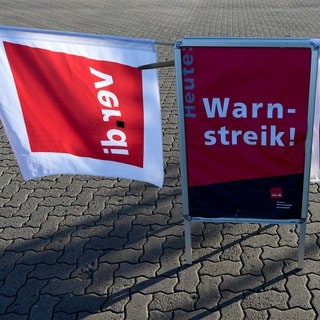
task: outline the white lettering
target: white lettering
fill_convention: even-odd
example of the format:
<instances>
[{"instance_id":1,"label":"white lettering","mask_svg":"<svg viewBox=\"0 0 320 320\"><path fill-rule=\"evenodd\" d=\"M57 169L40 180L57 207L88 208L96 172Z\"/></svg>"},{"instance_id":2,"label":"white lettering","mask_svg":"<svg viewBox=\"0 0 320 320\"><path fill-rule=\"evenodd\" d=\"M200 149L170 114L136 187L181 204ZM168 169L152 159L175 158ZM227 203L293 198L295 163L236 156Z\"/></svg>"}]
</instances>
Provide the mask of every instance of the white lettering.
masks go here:
<instances>
[{"instance_id":1,"label":"white lettering","mask_svg":"<svg viewBox=\"0 0 320 320\"><path fill-rule=\"evenodd\" d=\"M209 99L207 98L203 98L203 102L208 119L209 118L214 118L216 115L216 110L218 113L218 117L223 118L224 118L228 115L227 114L229 103L230 98L224 98L223 102L223 106L221 103L221 99L219 98L212 98L211 104L210 106Z\"/></svg>"},{"instance_id":2,"label":"white lettering","mask_svg":"<svg viewBox=\"0 0 320 320\"><path fill-rule=\"evenodd\" d=\"M229 112L235 118L249 118L247 117L257 118L261 116L267 117L269 119L277 118L278 119L283 119L283 108L282 104L278 103L268 103L265 105L259 101L259 103L253 102L249 106L243 102L238 102L230 103L230 98L228 97L222 98L224 99L213 97L210 102L209 98L202 98L203 103L207 118L215 118L217 117L222 118L226 118ZM291 110L296 110L294 109L288 109ZM260 113L264 112L264 114Z\"/></svg>"},{"instance_id":3,"label":"white lettering","mask_svg":"<svg viewBox=\"0 0 320 320\"><path fill-rule=\"evenodd\" d=\"M91 67L89 67L90 73L94 75L101 80L94 82L94 88L99 89L97 93L97 99L100 104L107 109L101 108L102 116L102 120L105 122L109 122L111 117L122 117L121 110L118 109L114 110L114 107L119 108L119 100L116 94L108 90L102 89L113 84L113 76L106 74ZM102 140L100 141L102 148L103 152L106 154L129 155L126 135L124 131L117 129L109 129L106 134L107 140Z\"/></svg>"}]
</instances>

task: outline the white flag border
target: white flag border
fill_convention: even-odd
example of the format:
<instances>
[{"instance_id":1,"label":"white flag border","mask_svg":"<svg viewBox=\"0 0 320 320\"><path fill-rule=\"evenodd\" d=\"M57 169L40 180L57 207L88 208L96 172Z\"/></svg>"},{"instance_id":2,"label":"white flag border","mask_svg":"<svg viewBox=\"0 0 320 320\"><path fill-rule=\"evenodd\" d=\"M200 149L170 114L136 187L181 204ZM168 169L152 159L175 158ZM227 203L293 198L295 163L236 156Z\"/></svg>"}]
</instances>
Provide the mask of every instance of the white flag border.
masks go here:
<instances>
[{"instance_id":1,"label":"white flag border","mask_svg":"<svg viewBox=\"0 0 320 320\"><path fill-rule=\"evenodd\" d=\"M84 34L58 32L46 30L0 27L0 74L5 75L0 79L1 95L5 95L0 102L0 114L9 140L18 162L20 169L25 180L59 174L78 174L124 178L140 180L162 187L164 174L163 165L161 118L159 88L157 70L150 70L142 71L143 79L144 121L144 164L143 168L116 162L75 156L70 154L47 152L31 152L18 96L15 87L14 80L7 59L2 41L8 41L19 44L82 56L92 59L111 61L136 67L142 65L156 62L155 41L151 40ZM128 49L133 50L140 54L135 55L128 53ZM12 123L18 130L11 130ZM73 173L69 168L74 168Z\"/></svg>"}]
</instances>

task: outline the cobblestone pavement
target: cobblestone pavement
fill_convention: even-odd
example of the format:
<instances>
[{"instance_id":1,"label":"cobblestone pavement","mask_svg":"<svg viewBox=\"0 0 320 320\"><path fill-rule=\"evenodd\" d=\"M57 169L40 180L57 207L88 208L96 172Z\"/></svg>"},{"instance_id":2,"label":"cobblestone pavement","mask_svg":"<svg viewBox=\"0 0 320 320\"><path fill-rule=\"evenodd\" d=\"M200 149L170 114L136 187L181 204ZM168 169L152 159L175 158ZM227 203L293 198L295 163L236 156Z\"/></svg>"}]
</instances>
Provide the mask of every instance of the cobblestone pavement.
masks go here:
<instances>
[{"instance_id":1,"label":"cobblestone pavement","mask_svg":"<svg viewBox=\"0 0 320 320\"><path fill-rule=\"evenodd\" d=\"M200 223L192 224L192 236L194 263L190 266L185 265L181 189L179 177L179 155L174 68L165 68L159 71L162 114L165 173L164 187L160 189L141 182L123 179L62 175L24 182L2 128L0 134L0 320L32 320L169 319L286 319L295 320L318 319L320 311L320 291L319 234L320 226L318 185L311 185L309 213L307 228L305 262L303 270L297 270L298 227L292 225L224 224ZM53 0L0 0L0 24L155 39L161 41L174 41L184 36L320 37L319 0L133 0ZM173 60L173 47L158 46L159 61Z\"/></svg>"}]
</instances>

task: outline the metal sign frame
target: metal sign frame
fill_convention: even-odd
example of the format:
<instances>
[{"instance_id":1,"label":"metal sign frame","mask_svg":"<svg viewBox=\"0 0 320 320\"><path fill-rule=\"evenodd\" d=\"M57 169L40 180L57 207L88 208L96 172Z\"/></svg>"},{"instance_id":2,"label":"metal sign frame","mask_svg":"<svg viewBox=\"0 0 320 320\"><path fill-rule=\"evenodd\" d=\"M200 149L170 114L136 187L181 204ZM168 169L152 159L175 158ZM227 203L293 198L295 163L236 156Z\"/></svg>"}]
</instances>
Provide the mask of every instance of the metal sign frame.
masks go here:
<instances>
[{"instance_id":1,"label":"metal sign frame","mask_svg":"<svg viewBox=\"0 0 320 320\"><path fill-rule=\"evenodd\" d=\"M174 49L175 59L176 76L178 111L179 125L180 152L181 168L183 206L183 211L185 234L185 255L187 264L192 264L191 222L238 223L286 224L300 224L299 239L298 267L302 269L304 261L304 252L306 229L306 222L308 210L308 202L310 171L312 146L314 111L317 72L318 56L318 47L311 39L271 38L185 38L176 41ZM310 71L310 80L308 106L308 115L307 134L305 142L305 154L304 171L301 218L288 220L249 218L213 218L195 217L191 216L189 210L188 187L186 151L185 121L184 110L183 83L182 56L181 52L183 47L235 47L284 48L310 48L311 52Z\"/></svg>"}]
</instances>

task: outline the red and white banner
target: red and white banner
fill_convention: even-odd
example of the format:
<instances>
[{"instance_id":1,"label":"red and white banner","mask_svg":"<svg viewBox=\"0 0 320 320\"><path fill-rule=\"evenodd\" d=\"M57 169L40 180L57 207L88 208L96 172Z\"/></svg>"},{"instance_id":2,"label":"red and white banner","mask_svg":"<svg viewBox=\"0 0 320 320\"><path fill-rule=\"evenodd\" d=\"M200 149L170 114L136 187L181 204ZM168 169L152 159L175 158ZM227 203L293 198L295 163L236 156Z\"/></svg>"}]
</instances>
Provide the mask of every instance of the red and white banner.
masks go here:
<instances>
[{"instance_id":1,"label":"red and white banner","mask_svg":"<svg viewBox=\"0 0 320 320\"><path fill-rule=\"evenodd\" d=\"M256 46L247 46L235 41L229 46L214 39L205 42L201 39L187 39L176 47L181 51L177 55L181 61L177 63L177 74L181 76L178 83L180 106L180 118L183 122L182 142L184 140L185 161L182 173L188 189L188 208L190 215L194 217L211 218L296 220L300 218L305 207L303 202L304 180L309 178L309 172L304 173L306 166L306 142L311 129L308 122L312 117L310 97L313 86L311 82L315 63L311 42L302 41L295 47L293 43L281 41L276 44L270 40L267 44L256 41Z\"/></svg>"},{"instance_id":2,"label":"red and white banner","mask_svg":"<svg viewBox=\"0 0 320 320\"><path fill-rule=\"evenodd\" d=\"M0 32L0 113L9 141L16 156L22 173L26 180L53 174L80 174L116 177L141 180L160 186L163 182L163 167L161 121L158 79L156 70L141 71L138 66L156 62L155 41L83 34L68 33L1 27Z\"/></svg>"}]
</instances>

